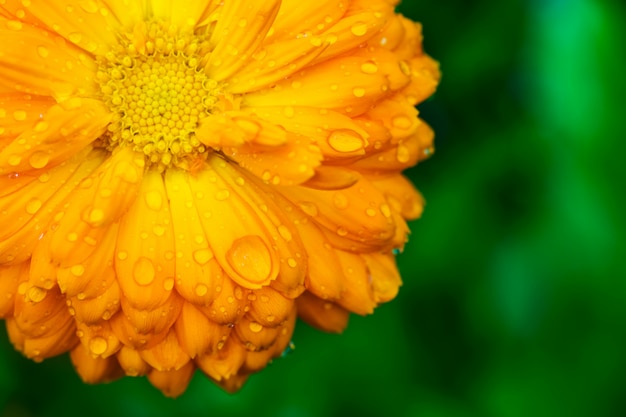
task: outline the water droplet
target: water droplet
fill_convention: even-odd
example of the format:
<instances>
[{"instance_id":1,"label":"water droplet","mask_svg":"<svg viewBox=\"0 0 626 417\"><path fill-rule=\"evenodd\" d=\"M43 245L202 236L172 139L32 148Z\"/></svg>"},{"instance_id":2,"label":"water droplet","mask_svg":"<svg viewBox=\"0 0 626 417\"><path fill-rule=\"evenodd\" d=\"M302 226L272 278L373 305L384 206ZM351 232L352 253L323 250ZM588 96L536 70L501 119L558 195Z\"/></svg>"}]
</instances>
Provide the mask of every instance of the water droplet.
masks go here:
<instances>
[{"instance_id":1,"label":"water droplet","mask_svg":"<svg viewBox=\"0 0 626 417\"><path fill-rule=\"evenodd\" d=\"M221 201L223 201L229 198L230 194L229 190L225 189L221 189L223 190L219 190L215 195L216 200Z\"/></svg>"},{"instance_id":2,"label":"water droplet","mask_svg":"<svg viewBox=\"0 0 626 417\"><path fill-rule=\"evenodd\" d=\"M38 46L37 48L37 52L40 57L43 58L47 58L49 55L49 50L44 46Z\"/></svg>"},{"instance_id":3,"label":"water droplet","mask_svg":"<svg viewBox=\"0 0 626 417\"><path fill-rule=\"evenodd\" d=\"M104 219L105 215L104 211L102 209L94 208L95 209L91 209L89 213L87 218L89 223L93 225L98 225Z\"/></svg>"},{"instance_id":4,"label":"water droplet","mask_svg":"<svg viewBox=\"0 0 626 417\"><path fill-rule=\"evenodd\" d=\"M374 217L377 213L377 211L376 210L372 208L368 208L367 210L366 208L366 214L371 217Z\"/></svg>"},{"instance_id":5,"label":"water droplet","mask_svg":"<svg viewBox=\"0 0 626 417\"><path fill-rule=\"evenodd\" d=\"M294 108L291 106L285 106L283 109L283 113L286 117L291 118L294 116L295 112Z\"/></svg>"},{"instance_id":6,"label":"water droplet","mask_svg":"<svg viewBox=\"0 0 626 417\"><path fill-rule=\"evenodd\" d=\"M155 225L152 230L155 235L160 237L163 236L166 230L166 229L164 226L160 225Z\"/></svg>"},{"instance_id":7,"label":"water droplet","mask_svg":"<svg viewBox=\"0 0 626 417\"><path fill-rule=\"evenodd\" d=\"M257 322L253 321L249 323L249 328L252 332L257 333L258 333L263 330L263 326Z\"/></svg>"},{"instance_id":8,"label":"water droplet","mask_svg":"<svg viewBox=\"0 0 626 417\"><path fill-rule=\"evenodd\" d=\"M202 284L198 284L195 289L195 292L197 296L201 297L205 296L208 292L208 288L206 285Z\"/></svg>"},{"instance_id":9,"label":"water droplet","mask_svg":"<svg viewBox=\"0 0 626 417\"><path fill-rule=\"evenodd\" d=\"M118 259L121 260L126 260L128 256L128 253L125 251L119 251L117 254Z\"/></svg>"},{"instance_id":10,"label":"water droplet","mask_svg":"<svg viewBox=\"0 0 626 417\"><path fill-rule=\"evenodd\" d=\"M378 67L375 63L371 61L367 61L361 65L361 71L366 74L374 74L378 71Z\"/></svg>"},{"instance_id":11,"label":"water droplet","mask_svg":"<svg viewBox=\"0 0 626 417\"><path fill-rule=\"evenodd\" d=\"M77 32L73 32L68 35L68 39L72 42L77 44L78 43L82 40L82 34Z\"/></svg>"},{"instance_id":12,"label":"water droplet","mask_svg":"<svg viewBox=\"0 0 626 417\"><path fill-rule=\"evenodd\" d=\"M168 278L164 280L163 285L163 286L166 291L170 291L174 288L174 284L175 282L173 278Z\"/></svg>"},{"instance_id":13,"label":"water droplet","mask_svg":"<svg viewBox=\"0 0 626 417\"><path fill-rule=\"evenodd\" d=\"M203 265L207 263L213 258L213 254L211 250L209 249L199 249L201 250L196 250L193 254L193 258L198 264Z\"/></svg>"},{"instance_id":14,"label":"water droplet","mask_svg":"<svg viewBox=\"0 0 626 417\"><path fill-rule=\"evenodd\" d=\"M29 162L32 167L36 169L40 169L44 167L48 164L49 160L49 156L47 153L40 151L35 151L29 158Z\"/></svg>"},{"instance_id":15,"label":"water droplet","mask_svg":"<svg viewBox=\"0 0 626 417\"><path fill-rule=\"evenodd\" d=\"M397 128L407 130L405 129L409 129L413 124L413 121L409 117L402 115L398 116L396 116L392 118L392 125Z\"/></svg>"},{"instance_id":16,"label":"water droplet","mask_svg":"<svg viewBox=\"0 0 626 417\"><path fill-rule=\"evenodd\" d=\"M291 257L287 259L287 262L290 267L295 268L297 266L297 262L293 257L292 259Z\"/></svg>"},{"instance_id":17,"label":"water droplet","mask_svg":"<svg viewBox=\"0 0 626 417\"><path fill-rule=\"evenodd\" d=\"M291 353L295 350L295 345L291 340L288 345L285 349L281 354L281 358L283 358Z\"/></svg>"},{"instance_id":18,"label":"water droplet","mask_svg":"<svg viewBox=\"0 0 626 417\"><path fill-rule=\"evenodd\" d=\"M342 227L339 227L336 232L337 232L338 235L344 237L348 235L348 233L346 229Z\"/></svg>"},{"instance_id":19,"label":"water droplet","mask_svg":"<svg viewBox=\"0 0 626 417\"><path fill-rule=\"evenodd\" d=\"M108 345L107 340L102 337L98 336L93 338L89 341L89 348L91 352L95 355L100 355L107 351Z\"/></svg>"},{"instance_id":20,"label":"water droplet","mask_svg":"<svg viewBox=\"0 0 626 417\"><path fill-rule=\"evenodd\" d=\"M367 24L360 22L356 22L351 28L351 32L356 36L362 36L366 34L367 32Z\"/></svg>"},{"instance_id":21,"label":"water droplet","mask_svg":"<svg viewBox=\"0 0 626 417\"><path fill-rule=\"evenodd\" d=\"M17 110L13 112L13 116L16 121L22 121L26 120L27 116L27 115L26 111L21 110Z\"/></svg>"},{"instance_id":22,"label":"water droplet","mask_svg":"<svg viewBox=\"0 0 626 417\"><path fill-rule=\"evenodd\" d=\"M74 276L79 277L83 275L85 271L85 269L83 265L77 264L78 265L73 265L70 269L70 271Z\"/></svg>"},{"instance_id":23,"label":"water droplet","mask_svg":"<svg viewBox=\"0 0 626 417\"><path fill-rule=\"evenodd\" d=\"M22 160L21 156L17 155L12 155L10 156L9 156L7 161L10 166L16 166L20 164Z\"/></svg>"},{"instance_id":24,"label":"water droplet","mask_svg":"<svg viewBox=\"0 0 626 417\"><path fill-rule=\"evenodd\" d=\"M362 137L356 132L352 130L346 129L340 129L333 132L328 139L329 145L334 149L339 152L354 152L363 149L364 145L364 141Z\"/></svg>"},{"instance_id":25,"label":"water droplet","mask_svg":"<svg viewBox=\"0 0 626 417\"><path fill-rule=\"evenodd\" d=\"M160 210L162 206L162 196L159 192L153 191L149 191L144 194L144 200L146 204L150 209L155 210Z\"/></svg>"},{"instance_id":26,"label":"water droplet","mask_svg":"<svg viewBox=\"0 0 626 417\"><path fill-rule=\"evenodd\" d=\"M26 205L26 211L27 213L32 215L36 213L41 207L42 206L42 202L38 199L36 198L32 198Z\"/></svg>"},{"instance_id":27,"label":"water droplet","mask_svg":"<svg viewBox=\"0 0 626 417\"><path fill-rule=\"evenodd\" d=\"M88 13L94 13L98 12L99 8L96 2L92 0L84 0L80 2L80 6L82 9Z\"/></svg>"},{"instance_id":28,"label":"water droplet","mask_svg":"<svg viewBox=\"0 0 626 417\"><path fill-rule=\"evenodd\" d=\"M407 163L410 159L410 153L408 148L404 145L400 144L397 148L396 157L399 163Z\"/></svg>"},{"instance_id":29,"label":"water droplet","mask_svg":"<svg viewBox=\"0 0 626 417\"><path fill-rule=\"evenodd\" d=\"M140 257L134 264L133 272L133 276L137 284L144 286L152 283L155 277L155 268L153 262L149 259L145 257Z\"/></svg>"},{"instance_id":30,"label":"water droplet","mask_svg":"<svg viewBox=\"0 0 626 417\"><path fill-rule=\"evenodd\" d=\"M270 253L268 248L264 241L258 236L250 235L235 240L226 255L228 263L237 273L245 279L254 283L259 283L268 279L272 270L272 262Z\"/></svg>"},{"instance_id":31,"label":"water droplet","mask_svg":"<svg viewBox=\"0 0 626 417\"><path fill-rule=\"evenodd\" d=\"M28 293L28 299L34 303L38 303L42 301L46 296L48 292L44 289L39 287L32 286L34 287L29 288Z\"/></svg>"},{"instance_id":32,"label":"water droplet","mask_svg":"<svg viewBox=\"0 0 626 417\"><path fill-rule=\"evenodd\" d=\"M281 224L281 225L277 227L279 233L284 240L288 242L292 240L292 235L287 226Z\"/></svg>"},{"instance_id":33,"label":"water droplet","mask_svg":"<svg viewBox=\"0 0 626 417\"><path fill-rule=\"evenodd\" d=\"M40 133L46 131L49 127L49 123L48 123L44 121L40 121L36 123L33 129L36 132Z\"/></svg>"},{"instance_id":34,"label":"water droplet","mask_svg":"<svg viewBox=\"0 0 626 417\"><path fill-rule=\"evenodd\" d=\"M335 192L333 195L333 203L337 209L344 209L348 207L349 203L348 197L343 193L341 192Z\"/></svg>"},{"instance_id":35,"label":"water droplet","mask_svg":"<svg viewBox=\"0 0 626 417\"><path fill-rule=\"evenodd\" d=\"M363 88L361 87L357 87L353 89L353 95L356 97L360 98L364 96L366 92L367 91Z\"/></svg>"},{"instance_id":36,"label":"water droplet","mask_svg":"<svg viewBox=\"0 0 626 417\"><path fill-rule=\"evenodd\" d=\"M383 215L388 218L391 217L391 212L390 208L387 204L383 204L380 206L380 210Z\"/></svg>"},{"instance_id":37,"label":"water droplet","mask_svg":"<svg viewBox=\"0 0 626 417\"><path fill-rule=\"evenodd\" d=\"M392 254L397 256L398 255L402 252L401 251L399 248L395 248L392 250Z\"/></svg>"}]
</instances>

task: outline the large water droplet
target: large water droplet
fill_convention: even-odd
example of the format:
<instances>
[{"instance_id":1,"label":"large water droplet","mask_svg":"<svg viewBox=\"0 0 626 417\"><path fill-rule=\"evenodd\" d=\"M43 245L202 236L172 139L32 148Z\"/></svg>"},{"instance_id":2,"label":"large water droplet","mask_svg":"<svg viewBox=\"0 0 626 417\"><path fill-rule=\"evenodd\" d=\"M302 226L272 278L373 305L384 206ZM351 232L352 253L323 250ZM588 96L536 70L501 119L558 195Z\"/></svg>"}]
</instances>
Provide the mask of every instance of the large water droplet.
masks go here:
<instances>
[{"instance_id":1,"label":"large water droplet","mask_svg":"<svg viewBox=\"0 0 626 417\"><path fill-rule=\"evenodd\" d=\"M153 210L160 210L162 206L162 198L161 194L155 191L149 191L144 194L144 199L148 207Z\"/></svg>"},{"instance_id":2,"label":"large water droplet","mask_svg":"<svg viewBox=\"0 0 626 417\"><path fill-rule=\"evenodd\" d=\"M108 345L107 340L102 337L98 336L93 338L89 341L89 348L91 352L95 355L100 355L107 351Z\"/></svg>"},{"instance_id":3,"label":"large water droplet","mask_svg":"<svg viewBox=\"0 0 626 417\"><path fill-rule=\"evenodd\" d=\"M259 323L254 321L251 321L249 324L249 328L252 332L257 333L261 332L263 330L263 326Z\"/></svg>"},{"instance_id":4,"label":"large water droplet","mask_svg":"<svg viewBox=\"0 0 626 417\"><path fill-rule=\"evenodd\" d=\"M356 132L352 130L346 129L340 129L333 132L328 139L329 145L334 149L339 152L352 152L357 151L363 149L364 145L364 141L362 137Z\"/></svg>"},{"instance_id":5,"label":"large water droplet","mask_svg":"<svg viewBox=\"0 0 626 417\"><path fill-rule=\"evenodd\" d=\"M153 262L149 259L145 257L140 257L134 264L133 272L133 276L137 284L144 286L152 283L155 277L155 268Z\"/></svg>"},{"instance_id":6,"label":"large water droplet","mask_svg":"<svg viewBox=\"0 0 626 417\"><path fill-rule=\"evenodd\" d=\"M226 254L227 260L231 267L241 276L245 279L254 283L260 283L268 279L272 270L272 262L270 253L268 248L262 239L258 236L251 235L240 238L234 241L233 244Z\"/></svg>"}]
</instances>

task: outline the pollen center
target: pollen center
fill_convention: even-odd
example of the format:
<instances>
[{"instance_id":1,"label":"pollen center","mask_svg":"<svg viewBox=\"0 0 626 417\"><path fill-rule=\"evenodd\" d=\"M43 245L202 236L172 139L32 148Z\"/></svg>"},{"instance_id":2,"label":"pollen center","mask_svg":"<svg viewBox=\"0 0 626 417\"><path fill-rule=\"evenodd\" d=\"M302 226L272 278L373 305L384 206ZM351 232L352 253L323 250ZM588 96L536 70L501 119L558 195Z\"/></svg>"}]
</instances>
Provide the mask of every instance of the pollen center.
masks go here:
<instances>
[{"instance_id":1,"label":"pollen center","mask_svg":"<svg viewBox=\"0 0 626 417\"><path fill-rule=\"evenodd\" d=\"M162 24L155 22L136 28L133 33L121 39L117 47L100 60L97 78L106 103L114 115L103 145L112 150L116 147L132 146L134 150L144 152L149 165L161 171L170 166L188 169L194 161L203 160L210 151L195 137L195 131L202 119L211 113L217 102L218 83L205 75L199 53L203 49L204 38L191 34L182 35Z\"/></svg>"}]
</instances>

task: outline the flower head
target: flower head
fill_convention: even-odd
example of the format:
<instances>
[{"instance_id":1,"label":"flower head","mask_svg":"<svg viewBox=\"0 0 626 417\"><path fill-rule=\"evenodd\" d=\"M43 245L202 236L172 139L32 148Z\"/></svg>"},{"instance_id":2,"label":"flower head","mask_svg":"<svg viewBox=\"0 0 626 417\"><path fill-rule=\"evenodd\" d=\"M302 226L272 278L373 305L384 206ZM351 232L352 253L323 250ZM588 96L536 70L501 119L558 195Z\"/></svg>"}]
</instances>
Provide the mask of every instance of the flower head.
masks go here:
<instances>
[{"instance_id":1,"label":"flower head","mask_svg":"<svg viewBox=\"0 0 626 417\"><path fill-rule=\"evenodd\" d=\"M394 1L201 0L178 3L167 0L20 1L6 0L0 4L0 289L0 317L5 319L11 341L24 355L37 361L69 351L77 371L86 382L106 381L125 375L144 375L168 396L181 394L197 368L228 390L237 390L249 374L262 368L289 345L296 317L327 331L342 331L350 312L365 314L394 297L400 284L393 253L404 246L408 230L405 220L419 217L423 200L400 172L431 154L433 134L413 107L433 93L439 78L437 64L422 52L420 26L394 13Z\"/></svg>"}]
</instances>

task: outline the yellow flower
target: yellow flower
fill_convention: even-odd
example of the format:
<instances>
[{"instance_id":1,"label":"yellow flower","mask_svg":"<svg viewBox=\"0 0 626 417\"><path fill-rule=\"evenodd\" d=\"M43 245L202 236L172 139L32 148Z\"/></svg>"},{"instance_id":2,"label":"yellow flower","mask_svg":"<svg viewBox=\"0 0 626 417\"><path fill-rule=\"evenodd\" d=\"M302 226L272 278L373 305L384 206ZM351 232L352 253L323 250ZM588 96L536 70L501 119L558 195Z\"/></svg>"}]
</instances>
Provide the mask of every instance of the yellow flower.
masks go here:
<instances>
[{"instance_id":1,"label":"yellow flower","mask_svg":"<svg viewBox=\"0 0 626 417\"><path fill-rule=\"evenodd\" d=\"M405 220L419 217L423 200L400 172L431 153L433 134L413 107L433 93L439 76L437 64L422 52L420 26L395 13L393 0L239 0L174 2L169 0L2 0L0 4L0 315L5 320L12 344L36 362L68 351L79 374L88 383L107 381L125 375L144 375L169 397L182 394L196 368L228 390L237 390L249 374L262 368L289 345L296 317L327 331L342 331L350 312L365 314L394 297L400 284L393 253L403 247L408 231Z\"/></svg>"}]
</instances>

